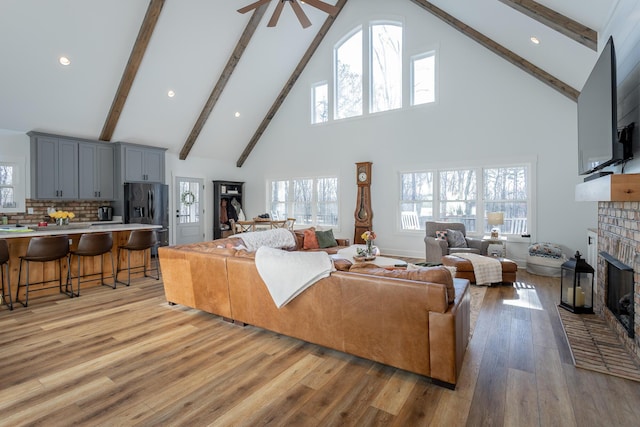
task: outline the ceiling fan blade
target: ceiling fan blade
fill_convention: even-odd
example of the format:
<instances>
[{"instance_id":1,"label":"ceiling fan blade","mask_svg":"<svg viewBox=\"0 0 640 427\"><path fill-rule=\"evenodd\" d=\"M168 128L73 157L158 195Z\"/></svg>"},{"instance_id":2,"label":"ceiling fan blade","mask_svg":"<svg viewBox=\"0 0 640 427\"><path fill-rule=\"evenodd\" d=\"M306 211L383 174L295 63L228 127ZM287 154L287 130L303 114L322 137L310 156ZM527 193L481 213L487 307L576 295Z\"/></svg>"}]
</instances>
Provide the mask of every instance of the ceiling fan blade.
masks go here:
<instances>
[{"instance_id":1,"label":"ceiling fan blade","mask_svg":"<svg viewBox=\"0 0 640 427\"><path fill-rule=\"evenodd\" d=\"M259 0L242 8L237 10L238 12L243 14L249 11L257 8L263 4L264 4L270 1L271 0Z\"/></svg>"},{"instance_id":2,"label":"ceiling fan blade","mask_svg":"<svg viewBox=\"0 0 640 427\"><path fill-rule=\"evenodd\" d=\"M304 0L304 2L331 15L331 16L335 16L338 12L339 11L338 7L331 5L320 0Z\"/></svg>"},{"instance_id":3,"label":"ceiling fan blade","mask_svg":"<svg viewBox=\"0 0 640 427\"><path fill-rule=\"evenodd\" d=\"M284 1L282 0L278 0L278 2L275 9L273 14L267 26L268 27L274 27L276 26L283 8L284 6Z\"/></svg>"},{"instance_id":4,"label":"ceiling fan blade","mask_svg":"<svg viewBox=\"0 0 640 427\"><path fill-rule=\"evenodd\" d=\"M290 0L291 5L303 28L306 28L312 25L312 24L303 10L296 0L292 0L291 2Z\"/></svg>"}]
</instances>

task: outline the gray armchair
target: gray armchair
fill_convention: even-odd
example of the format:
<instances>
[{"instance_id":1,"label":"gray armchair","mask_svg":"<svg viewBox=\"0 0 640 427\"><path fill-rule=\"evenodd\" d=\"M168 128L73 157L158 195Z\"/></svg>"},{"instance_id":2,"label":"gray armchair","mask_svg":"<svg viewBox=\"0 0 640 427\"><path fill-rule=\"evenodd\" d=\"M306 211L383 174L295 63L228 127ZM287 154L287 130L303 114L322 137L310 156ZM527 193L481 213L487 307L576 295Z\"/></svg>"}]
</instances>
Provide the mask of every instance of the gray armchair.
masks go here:
<instances>
[{"instance_id":1,"label":"gray armchair","mask_svg":"<svg viewBox=\"0 0 640 427\"><path fill-rule=\"evenodd\" d=\"M465 225L461 223L426 221L426 235L424 239L426 248L426 262L433 263L441 263L441 258L446 255L463 252L468 253L473 253L486 255L489 242L481 239L467 237ZM461 231L465 238L468 247L449 247L449 241L436 239L436 231L443 231L447 229Z\"/></svg>"}]
</instances>

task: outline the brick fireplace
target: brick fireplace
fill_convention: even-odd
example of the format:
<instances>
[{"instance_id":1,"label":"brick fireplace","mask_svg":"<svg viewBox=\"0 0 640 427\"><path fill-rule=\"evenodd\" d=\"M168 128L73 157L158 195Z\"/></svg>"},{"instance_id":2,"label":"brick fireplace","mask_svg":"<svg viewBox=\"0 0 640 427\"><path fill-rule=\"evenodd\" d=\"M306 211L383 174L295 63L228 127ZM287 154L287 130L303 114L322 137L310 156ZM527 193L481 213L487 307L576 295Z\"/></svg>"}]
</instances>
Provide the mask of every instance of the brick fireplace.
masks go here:
<instances>
[{"instance_id":1,"label":"brick fireplace","mask_svg":"<svg viewBox=\"0 0 640 427\"><path fill-rule=\"evenodd\" d=\"M598 202L598 252L604 251L621 262L633 268L633 281L634 329L635 337L631 338L623 326L607 307L606 295L607 263L603 257L598 257L597 273L598 281L596 288L597 292L594 298L594 311L605 319L628 348L640 358L640 202Z\"/></svg>"}]
</instances>

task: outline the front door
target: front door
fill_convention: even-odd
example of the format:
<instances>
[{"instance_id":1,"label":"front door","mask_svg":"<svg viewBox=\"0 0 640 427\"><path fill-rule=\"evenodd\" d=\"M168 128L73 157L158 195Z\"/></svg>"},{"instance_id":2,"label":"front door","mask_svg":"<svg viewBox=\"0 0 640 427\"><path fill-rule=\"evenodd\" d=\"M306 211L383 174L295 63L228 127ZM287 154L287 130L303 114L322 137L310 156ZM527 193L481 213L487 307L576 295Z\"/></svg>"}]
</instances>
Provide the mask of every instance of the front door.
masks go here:
<instances>
[{"instance_id":1,"label":"front door","mask_svg":"<svg viewBox=\"0 0 640 427\"><path fill-rule=\"evenodd\" d=\"M203 179L192 178L176 177L175 182L177 191L176 198L176 244L184 244L204 241L204 229L203 218L204 218L201 200L204 187Z\"/></svg>"}]
</instances>

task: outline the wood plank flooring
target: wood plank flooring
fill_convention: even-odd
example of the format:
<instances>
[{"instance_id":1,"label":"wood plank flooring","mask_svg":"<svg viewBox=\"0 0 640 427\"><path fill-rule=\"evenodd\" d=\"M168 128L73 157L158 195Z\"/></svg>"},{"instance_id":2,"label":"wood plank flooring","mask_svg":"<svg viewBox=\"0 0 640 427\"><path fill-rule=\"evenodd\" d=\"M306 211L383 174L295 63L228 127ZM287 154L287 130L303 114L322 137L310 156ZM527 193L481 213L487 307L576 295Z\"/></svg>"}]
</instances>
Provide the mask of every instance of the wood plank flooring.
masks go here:
<instances>
[{"instance_id":1,"label":"wood plank flooring","mask_svg":"<svg viewBox=\"0 0 640 427\"><path fill-rule=\"evenodd\" d=\"M640 417L640 386L635 382L574 367L555 307L559 299L559 280L519 273L516 285L488 288L466 356L462 376L455 392L434 385L426 378L252 327L238 327L210 314L165 303L161 281L138 279L130 288L120 287L115 290L104 287L85 289L81 298L58 296L33 298L28 308L0 309L0 425L93 426L253 426L257 425L294 426L552 426L636 425Z\"/></svg>"}]
</instances>

